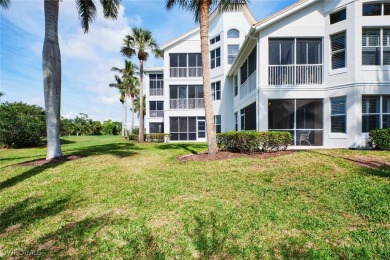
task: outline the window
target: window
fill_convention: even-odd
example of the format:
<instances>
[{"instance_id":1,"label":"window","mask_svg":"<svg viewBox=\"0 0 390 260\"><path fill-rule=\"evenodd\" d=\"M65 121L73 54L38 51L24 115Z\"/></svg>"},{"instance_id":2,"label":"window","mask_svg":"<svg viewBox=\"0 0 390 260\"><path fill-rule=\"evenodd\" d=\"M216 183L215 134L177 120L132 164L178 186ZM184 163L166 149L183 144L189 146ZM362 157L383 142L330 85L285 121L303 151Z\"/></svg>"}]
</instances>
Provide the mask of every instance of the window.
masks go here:
<instances>
[{"instance_id":1,"label":"window","mask_svg":"<svg viewBox=\"0 0 390 260\"><path fill-rule=\"evenodd\" d=\"M174 85L170 87L170 109L195 109L204 108L204 103L203 86L199 85Z\"/></svg>"},{"instance_id":2,"label":"window","mask_svg":"<svg viewBox=\"0 0 390 260\"><path fill-rule=\"evenodd\" d=\"M234 119L235 131L238 131L238 112L235 112L234 115Z\"/></svg>"},{"instance_id":3,"label":"window","mask_svg":"<svg viewBox=\"0 0 390 260\"><path fill-rule=\"evenodd\" d=\"M222 99L221 98L221 83L220 81L216 81L218 82L211 83L212 93L212 99L213 101L218 100Z\"/></svg>"},{"instance_id":4,"label":"window","mask_svg":"<svg viewBox=\"0 0 390 260\"><path fill-rule=\"evenodd\" d=\"M293 64L294 62L293 55L294 57L294 39L271 39L273 40L269 40L269 65L286 65Z\"/></svg>"},{"instance_id":5,"label":"window","mask_svg":"<svg viewBox=\"0 0 390 260\"><path fill-rule=\"evenodd\" d=\"M221 61L220 60L220 49L219 47L215 49L210 52L211 58L211 69L215 68L220 66Z\"/></svg>"},{"instance_id":6,"label":"window","mask_svg":"<svg viewBox=\"0 0 390 260\"><path fill-rule=\"evenodd\" d=\"M331 36L331 51L332 69L346 68L346 33L344 32Z\"/></svg>"},{"instance_id":7,"label":"window","mask_svg":"<svg viewBox=\"0 0 390 260\"><path fill-rule=\"evenodd\" d=\"M329 18L330 16L330 24L334 24L344 20L346 20L346 9L344 9L339 11L338 11L331 14L330 14Z\"/></svg>"},{"instance_id":8,"label":"window","mask_svg":"<svg viewBox=\"0 0 390 260\"><path fill-rule=\"evenodd\" d=\"M237 56L239 48L239 45L230 45L226 46L228 47L228 64L233 64L234 61Z\"/></svg>"},{"instance_id":9,"label":"window","mask_svg":"<svg viewBox=\"0 0 390 260\"><path fill-rule=\"evenodd\" d=\"M320 99L279 99L271 100L268 100L268 126L269 130L283 131L290 132L293 137L293 145L306 145L321 146L323 143L323 101Z\"/></svg>"},{"instance_id":10,"label":"window","mask_svg":"<svg viewBox=\"0 0 390 260\"><path fill-rule=\"evenodd\" d=\"M372 96L366 95L368 96L362 95L362 132L366 133L373 129L386 128L390 128L390 96Z\"/></svg>"},{"instance_id":11,"label":"window","mask_svg":"<svg viewBox=\"0 0 390 260\"><path fill-rule=\"evenodd\" d=\"M149 126L149 133L164 133L164 123L150 123Z\"/></svg>"},{"instance_id":12,"label":"window","mask_svg":"<svg viewBox=\"0 0 390 260\"><path fill-rule=\"evenodd\" d=\"M202 65L201 54L199 53L172 53L174 54L170 54L170 77L201 77L202 75Z\"/></svg>"},{"instance_id":13,"label":"window","mask_svg":"<svg viewBox=\"0 0 390 260\"><path fill-rule=\"evenodd\" d=\"M163 101L149 101L149 107L150 117L163 117L164 115Z\"/></svg>"},{"instance_id":14,"label":"window","mask_svg":"<svg viewBox=\"0 0 390 260\"><path fill-rule=\"evenodd\" d=\"M384 15L390 15L390 3L384 3Z\"/></svg>"},{"instance_id":15,"label":"window","mask_svg":"<svg viewBox=\"0 0 390 260\"><path fill-rule=\"evenodd\" d=\"M363 4L363 16L381 16L382 14L382 4L380 3L365 3L367 4Z\"/></svg>"},{"instance_id":16,"label":"window","mask_svg":"<svg viewBox=\"0 0 390 260\"><path fill-rule=\"evenodd\" d=\"M229 30L228 30L227 34L227 38L239 38L239 31L235 29L231 29Z\"/></svg>"},{"instance_id":17,"label":"window","mask_svg":"<svg viewBox=\"0 0 390 260\"><path fill-rule=\"evenodd\" d=\"M237 96L238 94L238 75L235 75L233 79L234 89L234 96Z\"/></svg>"},{"instance_id":18,"label":"window","mask_svg":"<svg viewBox=\"0 0 390 260\"><path fill-rule=\"evenodd\" d=\"M256 60L257 62L256 56L257 52L255 47L249 55L247 59L241 67L240 70L241 79L240 96L241 99L246 96L254 90L256 89L256 79L255 75L256 67Z\"/></svg>"},{"instance_id":19,"label":"window","mask_svg":"<svg viewBox=\"0 0 390 260\"><path fill-rule=\"evenodd\" d=\"M149 95L152 96L162 96L163 94L163 74L150 74L149 77Z\"/></svg>"},{"instance_id":20,"label":"window","mask_svg":"<svg viewBox=\"0 0 390 260\"><path fill-rule=\"evenodd\" d=\"M331 105L331 132L334 133L346 133L346 97L336 97L330 99Z\"/></svg>"},{"instance_id":21,"label":"window","mask_svg":"<svg viewBox=\"0 0 390 260\"><path fill-rule=\"evenodd\" d=\"M215 43L220 41L220 35L219 35L211 39L210 40L210 45L214 44Z\"/></svg>"},{"instance_id":22,"label":"window","mask_svg":"<svg viewBox=\"0 0 390 260\"><path fill-rule=\"evenodd\" d=\"M196 117L170 117L170 128L171 140L180 140L184 141L191 140L196 140L197 131L196 128Z\"/></svg>"},{"instance_id":23,"label":"window","mask_svg":"<svg viewBox=\"0 0 390 260\"><path fill-rule=\"evenodd\" d=\"M390 65L390 30L382 29L364 29L362 33L362 65Z\"/></svg>"},{"instance_id":24,"label":"window","mask_svg":"<svg viewBox=\"0 0 390 260\"><path fill-rule=\"evenodd\" d=\"M214 124L216 133L221 133L221 115L215 115L214 118Z\"/></svg>"},{"instance_id":25,"label":"window","mask_svg":"<svg viewBox=\"0 0 390 260\"><path fill-rule=\"evenodd\" d=\"M255 102L250 105L242 109L241 110L241 130L256 130L256 104Z\"/></svg>"}]
</instances>

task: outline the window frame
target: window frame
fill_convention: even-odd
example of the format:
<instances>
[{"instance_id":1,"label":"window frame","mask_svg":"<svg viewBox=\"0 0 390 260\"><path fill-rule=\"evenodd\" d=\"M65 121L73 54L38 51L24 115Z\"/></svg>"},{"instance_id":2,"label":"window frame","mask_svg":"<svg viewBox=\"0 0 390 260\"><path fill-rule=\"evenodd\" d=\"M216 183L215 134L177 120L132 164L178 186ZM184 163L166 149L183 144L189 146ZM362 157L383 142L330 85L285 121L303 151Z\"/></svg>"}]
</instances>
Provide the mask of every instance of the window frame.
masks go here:
<instances>
[{"instance_id":1,"label":"window frame","mask_svg":"<svg viewBox=\"0 0 390 260\"><path fill-rule=\"evenodd\" d=\"M220 100L221 100L221 81L215 81L217 82L213 82L211 83L212 99L213 101Z\"/></svg>"},{"instance_id":2,"label":"window frame","mask_svg":"<svg viewBox=\"0 0 390 260\"><path fill-rule=\"evenodd\" d=\"M221 66L221 48L219 47L216 48L210 51L210 68L213 69ZM217 56L217 55L219 51L219 56Z\"/></svg>"},{"instance_id":3,"label":"window frame","mask_svg":"<svg viewBox=\"0 0 390 260\"><path fill-rule=\"evenodd\" d=\"M221 115L214 115L214 126L216 133L221 133Z\"/></svg>"},{"instance_id":4,"label":"window frame","mask_svg":"<svg viewBox=\"0 0 390 260\"><path fill-rule=\"evenodd\" d=\"M362 31L362 41L361 45L362 51L361 49L362 57L362 66L390 66L390 28L384 27L368 28L364 28L363 26ZM367 53L369 48L376 48L379 52L378 63L374 64L365 64L363 59L365 51L365 48ZM374 46L370 46L369 43L370 36L366 34L368 31L377 31L379 32L377 41L379 45ZM364 44L364 38L366 38L365 41L366 45L362 45ZM387 53L387 55L384 54ZM387 57L387 59L384 58Z\"/></svg>"},{"instance_id":5,"label":"window frame","mask_svg":"<svg viewBox=\"0 0 390 260\"><path fill-rule=\"evenodd\" d=\"M334 70L343 69L347 68L347 31L343 31L330 35L330 55L331 59L330 66L331 66L330 70ZM333 50L332 49L333 38L343 35L344 35L344 47L343 49ZM334 67L334 63L333 65L334 60L333 59L334 55L336 55L340 53L344 53L344 66L342 67Z\"/></svg>"},{"instance_id":6,"label":"window frame","mask_svg":"<svg viewBox=\"0 0 390 260\"><path fill-rule=\"evenodd\" d=\"M227 47L228 52L227 55L227 62L229 65L234 63L235 60L238 54L239 50L239 44L228 44ZM229 47L237 47L237 52L232 54L228 51L230 51Z\"/></svg>"},{"instance_id":7,"label":"window frame","mask_svg":"<svg viewBox=\"0 0 390 260\"><path fill-rule=\"evenodd\" d=\"M233 39L240 38L240 31L238 29L232 28L228 30L227 33L227 38ZM238 33L235 35L231 35L231 33Z\"/></svg>"},{"instance_id":8,"label":"window frame","mask_svg":"<svg viewBox=\"0 0 390 260\"><path fill-rule=\"evenodd\" d=\"M172 78L193 78L202 77L202 70L201 53L191 52L189 53L170 53L169 56L169 77ZM179 69L184 69L185 74L184 76L180 76L180 70L179 70L177 74L179 76L174 76L171 70L176 68ZM192 54L196 55L196 65L195 67L189 65L190 61L189 56ZM179 55L185 55L186 62L186 66L180 66L179 57ZM172 67L171 63L171 59L172 57L177 55L177 60L178 66L176 67ZM195 68L196 71L195 76L190 76L190 69L194 69ZM198 61L198 57L200 57L200 65Z\"/></svg>"},{"instance_id":9,"label":"window frame","mask_svg":"<svg viewBox=\"0 0 390 260\"><path fill-rule=\"evenodd\" d=\"M158 100L151 100L153 101L149 101L149 117L154 117L152 118L159 117L164 117L164 101ZM160 104L162 108L163 109L158 109L159 105L157 104ZM153 104L155 109L152 109L152 104ZM162 113L158 113L161 112L162 110Z\"/></svg>"},{"instance_id":10,"label":"window frame","mask_svg":"<svg viewBox=\"0 0 390 260\"><path fill-rule=\"evenodd\" d=\"M384 112L383 99L386 98L390 99L390 95L383 94L385 95L362 95L361 99L362 111L362 122L361 129L362 133L367 134L372 130L375 129L383 129L383 122L384 116L389 116L390 118L390 108L388 112ZM365 131L363 122L364 122L364 117L367 116L365 117L373 116L377 116L379 117L378 128L366 129L369 131ZM378 108L378 112L371 112L369 111L370 107L368 102L368 107L366 104L366 111L362 110L364 109L364 98L372 98L375 97L379 99Z\"/></svg>"},{"instance_id":11,"label":"window frame","mask_svg":"<svg viewBox=\"0 0 390 260\"><path fill-rule=\"evenodd\" d=\"M218 35L210 39L210 45L212 45L220 41L220 35Z\"/></svg>"},{"instance_id":12,"label":"window frame","mask_svg":"<svg viewBox=\"0 0 390 260\"><path fill-rule=\"evenodd\" d=\"M330 25L332 25L338 23L347 19L347 9L345 8L341 9L340 9L333 12L329 14L329 21ZM332 19L332 17L335 17L335 15L340 15L341 13L341 18ZM332 21L333 19L333 23Z\"/></svg>"},{"instance_id":13,"label":"window frame","mask_svg":"<svg viewBox=\"0 0 390 260\"><path fill-rule=\"evenodd\" d=\"M330 97L330 119L331 117L330 124L330 132L333 133L341 133L346 134L347 132L347 105L346 107L347 100L347 96L339 96L335 97ZM337 99L341 100L342 98L344 102L344 113L341 113L333 114L333 105L332 100L337 100ZM344 131L333 131L333 118L344 118L342 119L344 122Z\"/></svg>"}]
</instances>

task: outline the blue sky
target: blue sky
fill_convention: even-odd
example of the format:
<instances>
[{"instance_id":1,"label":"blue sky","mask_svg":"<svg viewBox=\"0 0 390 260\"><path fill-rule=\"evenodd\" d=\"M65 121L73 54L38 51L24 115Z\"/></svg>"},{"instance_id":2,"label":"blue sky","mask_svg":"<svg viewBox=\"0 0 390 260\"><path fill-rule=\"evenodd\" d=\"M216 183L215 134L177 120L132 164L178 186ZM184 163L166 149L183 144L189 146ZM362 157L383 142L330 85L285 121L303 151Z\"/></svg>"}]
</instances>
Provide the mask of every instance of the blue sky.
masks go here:
<instances>
[{"instance_id":1,"label":"blue sky","mask_svg":"<svg viewBox=\"0 0 390 260\"><path fill-rule=\"evenodd\" d=\"M84 34L81 28L75 5L75 0L61 0L60 5L59 25L60 45L62 60L62 99L61 114L66 117L73 118L80 112L85 113L95 120L104 120L111 119L121 121L121 108L118 91L107 86L114 81L114 73L109 70L112 66L123 67L124 60L119 52L123 37L134 27L141 27L151 30L160 45L198 26L194 23L192 14L180 9L175 9L169 12L165 10L165 0L122 0L119 17L117 21L104 20L99 1L95 0L98 10L98 16L91 25L88 34ZM12 102L17 101L44 106L42 72L42 60L41 56L44 36L44 25L43 0L13 0L10 9L0 11L0 91L6 94L0 100ZM251 0L250 7L257 21L295 2L295 0ZM147 61L146 67L161 66L163 61L151 58Z\"/></svg>"}]
</instances>

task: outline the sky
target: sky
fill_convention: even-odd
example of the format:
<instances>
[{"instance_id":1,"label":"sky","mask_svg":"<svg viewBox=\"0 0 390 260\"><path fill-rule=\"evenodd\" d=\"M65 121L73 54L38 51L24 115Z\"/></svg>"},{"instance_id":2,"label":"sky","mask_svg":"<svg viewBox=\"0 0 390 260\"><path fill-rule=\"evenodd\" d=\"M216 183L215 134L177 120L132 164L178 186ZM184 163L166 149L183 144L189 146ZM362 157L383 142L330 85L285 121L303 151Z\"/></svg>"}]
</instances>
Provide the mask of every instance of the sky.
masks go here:
<instances>
[{"instance_id":1,"label":"sky","mask_svg":"<svg viewBox=\"0 0 390 260\"><path fill-rule=\"evenodd\" d=\"M99 0L94 0L98 13L96 18L91 25L88 33L84 34L78 17L75 0L61 0L60 4L59 23L59 39L62 63L62 92L61 115L67 118L73 118L80 113L86 113L91 119L103 121L110 119L121 122L121 107L118 90L114 88L109 88L109 84L114 82L114 72L110 72L111 67L124 67L124 59L120 53L123 38L134 27L141 27L152 31L154 37L161 46L165 43L198 26L194 21L192 14L187 11L177 8L170 11L165 10L165 0L122 0L118 19L113 21L104 19ZM11 0L11 8L0 10L0 92L6 93L1 98L1 102L23 102L44 107L43 81L42 70L42 51L44 36L44 13L43 0ZM295 0L251 0L249 6L256 19L260 20L297 1ZM145 67L162 66L163 61L150 57L146 63ZM134 63L138 64L138 60L134 59Z\"/></svg>"}]
</instances>

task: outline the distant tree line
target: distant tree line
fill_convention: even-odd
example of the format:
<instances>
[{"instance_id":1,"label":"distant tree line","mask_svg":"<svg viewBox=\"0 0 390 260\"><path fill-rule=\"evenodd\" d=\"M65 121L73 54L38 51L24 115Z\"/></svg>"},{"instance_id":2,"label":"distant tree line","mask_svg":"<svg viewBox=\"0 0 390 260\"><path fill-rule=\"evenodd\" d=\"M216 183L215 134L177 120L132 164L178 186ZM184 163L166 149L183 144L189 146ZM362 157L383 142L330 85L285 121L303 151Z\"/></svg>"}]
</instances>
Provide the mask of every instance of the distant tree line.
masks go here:
<instances>
[{"instance_id":1,"label":"distant tree line","mask_svg":"<svg viewBox=\"0 0 390 260\"><path fill-rule=\"evenodd\" d=\"M29 147L35 147L46 143L46 121L45 110L41 107L34 105L30 105L20 102L11 103L7 102L3 103L0 103L0 147L14 148ZM115 122L111 120L104 121L103 123L90 119L86 113L81 113L73 119L69 119L61 117L61 136L78 135L117 135L121 133L121 122Z\"/></svg>"}]
</instances>

